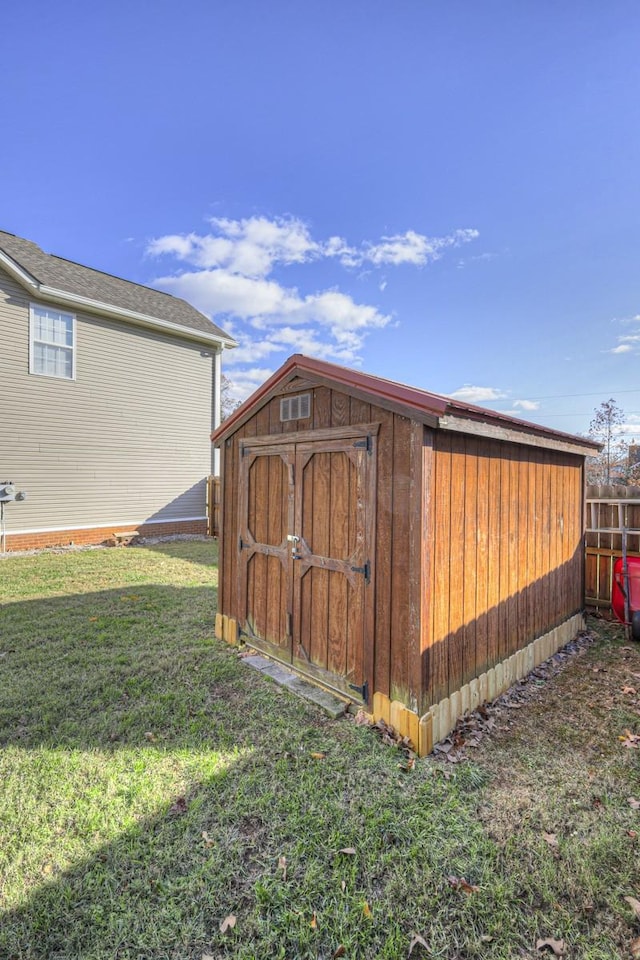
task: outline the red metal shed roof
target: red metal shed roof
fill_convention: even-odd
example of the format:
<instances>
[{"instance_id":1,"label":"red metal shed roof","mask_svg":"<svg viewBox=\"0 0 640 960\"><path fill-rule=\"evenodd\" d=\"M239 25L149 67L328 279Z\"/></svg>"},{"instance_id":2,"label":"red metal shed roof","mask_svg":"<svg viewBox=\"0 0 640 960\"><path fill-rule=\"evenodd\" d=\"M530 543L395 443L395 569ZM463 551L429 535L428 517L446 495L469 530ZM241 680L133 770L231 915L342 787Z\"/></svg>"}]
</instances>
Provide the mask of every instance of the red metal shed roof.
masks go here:
<instances>
[{"instance_id":1,"label":"red metal shed roof","mask_svg":"<svg viewBox=\"0 0 640 960\"><path fill-rule=\"evenodd\" d=\"M418 419L426 420L436 427L464 430L464 422L483 423L530 436L576 448L576 452L596 454L601 448L600 444L590 439L558 431L511 416L377 376L295 353L227 419L212 434L213 443L218 444L232 433L277 392L280 386L297 376L310 379L328 380L342 387L366 393L383 405L399 406L405 414L413 411Z\"/></svg>"}]
</instances>

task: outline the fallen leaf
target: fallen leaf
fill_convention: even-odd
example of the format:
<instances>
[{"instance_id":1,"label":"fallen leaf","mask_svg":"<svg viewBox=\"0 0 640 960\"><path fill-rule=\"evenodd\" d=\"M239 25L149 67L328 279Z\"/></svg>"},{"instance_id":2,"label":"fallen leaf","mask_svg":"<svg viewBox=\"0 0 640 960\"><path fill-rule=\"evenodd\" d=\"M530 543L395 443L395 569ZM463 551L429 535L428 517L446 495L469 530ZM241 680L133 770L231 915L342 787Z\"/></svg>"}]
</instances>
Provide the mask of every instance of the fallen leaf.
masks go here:
<instances>
[{"instance_id":1,"label":"fallen leaf","mask_svg":"<svg viewBox=\"0 0 640 960\"><path fill-rule=\"evenodd\" d=\"M635 695L637 692L635 688L631 686L623 686L622 691L623 694L628 695Z\"/></svg>"},{"instance_id":2,"label":"fallen leaf","mask_svg":"<svg viewBox=\"0 0 640 960\"><path fill-rule=\"evenodd\" d=\"M145 739L149 741L150 742L157 742L157 738L153 732L149 731L147 731L144 735Z\"/></svg>"},{"instance_id":3,"label":"fallen leaf","mask_svg":"<svg viewBox=\"0 0 640 960\"><path fill-rule=\"evenodd\" d=\"M223 935L235 927L237 920L236 916L234 914L226 916L220 925L220 931Z\"/></svg>"},{"instance_id":4,"label":"fallen leaf","mask_svg":"<svg viewBox=\"0 0 640 960\"><path fill-rule=\"evenodd\" d=\"M311 919L310 924L311 929L316 929L317 927L317 920L316 913L314 912Z\"/></svg>"},{"instance_id":5,"label":"fallen leaf","mask_svg":"<svg viewBox=\"0 0 640 960\"><path fill-rule=\"evenodd\" d=\"M640 800L638 800L632 797L629 797L628 800L629 805L634 809L640 809Z\"/></svg>"},{"instance_id":6,"label":"fallen leaf","mask_svg":"<svg viewBox=\"0 0 640 960\"><path fill-rule=\"evenodd\" d=\"M89 622L96 622L98 619L98 617L94 616L89 618Z\"/></svg>"},{"instance_id":7,"label":"fallen leaf","mask_svg":"<svg viewBox=\"0 0 640 960\"><path fill-rule=\"evenodd\" d=\"M409 772L414 769L415 763L415 758L410 758L404 763L398 763L398 767L404 772Z\"/></svg>"},{"instance_id":8,"label":"fallen leaf","mask_svg":"<svg viewBox=\"0 0 640 960\"><path fill-rule=\"evenodd\" d=\"M543 839L552 847L558 847L558 842L556 834L543 832Z\"/></svg>"},{"instance_id":9,"label":"fallen leaf","mask_svg":"<svg viewBox=\"0 0 640 960\"><path fill-rule=\"evenodd\" d=\"M214 840L208 835L207 831L203 831L201 835L206 847L210 847L214 845Z\"/></svg>"},{"instance_id":10,"label":"fallen leaf","mask_svg":"<svg viewBox=\"0 0 640 960\"><path fill-rule=\"evenodd\" d=\"M494 940L493 936L484 934L480 937L480 941L484 943L494 942L492 941Z\"/></svg>"},{"instance_id":11,"label":"fallen leaf","mask_svg":"<svg viewBox=\"0 0 640 960\"><path fill-rule=\"evenodd\" d=\"M566 952L566 948L564 940L556 940L552 938L548 938L546 939L539 939L536 943L536 949L539 951L543 950L547 947L551 949L555 956L562 956Z\"/></svg>"},{"instance_id":12,"label":"fallen leaf","mask_svg":"<svg viewBox=\"0 0 640 960\"><path fill-rule=\"evenodd\" d=\"M620 735L618 739L622 742L622 746L629 748L637 748L640 744L640 735L633 734L627 728L624 735Z\"/></svg>"},{"instance_id":13,"label":"fallen leaf","mask_svg":"<svg viewBox=\"0 0 640 960\"><path fill-rule=\"evenodd\" d=\"M344 848L341 848L338 852L338 853L352 856L357 854L356 853L356 849L352 847L348 847Z\"/></svg>"},{"instance_id":14,"label":"fallen leaf","mask_svg":"<svg viewBox=\"0 0 640 960\"><path fill-rule=\"evenodd\" d=\"M326 753L322 752L312 752L310 756L314 759L318 759L318 760L326 758Z\"/></svg>"},{"instance_id":15,"label":"fallen leaf","mask_svg":"<svg viewBox=\"0 0 640 960\"><path fill-rule=\"evenodd\" d=\"M428 950L429 950L429 947L425 940L419 935L417 933L413 933L408 952L408 957L410 957L413 951L416 946L421 946Z\"/></svg>"},{"instance_id":16,"label":"fallen leaf","mask_svg":"<svg viewBox=\"0 0 640 960\"><path fill-rule=\"evenodd\" d=\"M633 830L629 830L628 832L627 830L627 835L633 839L635 839L637 836L637 832Z\"/></svg>"},{"instance_id":17,"label":"fallen leaf","mask_svg":"<svg viewBox=\"0 0 640 960\"><path fill-rule=\"evenodd\" d=\"M334 952L332 955L332 960L338 960L338 958L344 957L346 953L346 948L341 944Z\"/></svg>"},{"instance_id":18,"label":"fallen leaf","mask_svg":"<svg viewBox=\"0 0 640 960\"><path fill-rule=\"evenodd\" d=\"M630 945L631 957L635 960L640 960L640 938L636 938Z\"/></svg>"},{"instance_id":19,"label":"fallen leaf","mask_svg":"<svg viewBox=\"0 0 640 960\"><path fill-rule=\"evenodd\" d=\"M452 763L456 763L463 762L466 758L462 755L454 754L449 752L446 756L447 761Z\"/></svg>"},{"instance_id":20,"label":"fallen leaf","mask_svg":"<svg viewBox=\"0 0 640 960\"><path fill-rule=\"evenodd\" d=\"M363 906L363 916L368 919L372 919L372 912L368 903L367 904L366 900Z\"/></svg>"},{"instance_id":21,"label":"fallen leaf","mask_svg":"<svg viewBox=\"0 0 640 960\"><path fill-rule=\"evenodd\" d=\"M640 919L640 901L630 896L625 896L624 899L631 907L635 914L636 919Z\"/></svg>"},{"instance_id":22,"label":"fallen leaf","mask_svg":"<svg viewBox=\"0 0 640 960\"><path fill-rule=\"evenodd\" d=\"M341 886L342 892L345 892L346 888L346 883L343 879L341 882Z\"/></svg>"},{"instance_id":23,"label":"fallen leaf","mask_svg":"<svg viewBox=\"0 0 640 960\"><path fill-rule=\"evenodd\" d=\"M283 882L286 882L287 876L287 860L285 856L280 856L278 859L278 869L282 870L282 878Z\"/></svg>"},{"instance_id":24,"label":"fallen leaf","mask_svg":"<svg viewBox=\"0 0 640 960\"><path fill-rule=\"evenodd\" d=\"M455 889L462 890L465 894L469 894L473 892L477 892L480 888L478 886L470 884L466 879L453 876L448 876L447 879L450 885Z\"/></svg>"},{"instance_id":25,"label":"fallen leaf","mask_svg":"<svg viewBox=\"0 0 640 960\"><path fill-rule=\"evenodd\" d=\"M564 940L556 940L552 938L548 938L546 939L539 939L536 943L536 949L539 951L543 950L547 947L551 949L555 956L561 956L565 954L566 948Z\"/></svg>"},{"instance_id":26,"label":"fallen leaf","mask_svg":"<svg viewBox=\"0 0 640 960\"><path fill-rule=\"evenodd\" d=\"M215 959L212 954L205 953L207 954L202 954L201 960L215 960Z\"/></svg>"}]
</instances>

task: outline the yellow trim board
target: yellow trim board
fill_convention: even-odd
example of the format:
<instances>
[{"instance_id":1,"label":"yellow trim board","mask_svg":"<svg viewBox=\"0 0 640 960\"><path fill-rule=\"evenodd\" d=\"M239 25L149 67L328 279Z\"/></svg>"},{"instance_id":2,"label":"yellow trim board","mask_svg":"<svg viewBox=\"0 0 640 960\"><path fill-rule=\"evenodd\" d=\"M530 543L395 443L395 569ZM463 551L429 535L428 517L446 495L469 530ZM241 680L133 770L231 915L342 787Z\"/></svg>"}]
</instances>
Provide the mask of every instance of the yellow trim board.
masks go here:
<instances>
[{"instance_id":1,"label":"yellow trim board","mask_svg":"<svg viewBox=\"0 0 640 960\"><path fill-rule=\"evenodd\" d=\"M584 617L580 612L481 675L432 707L421 718L399 701L392 701L384 694L376 692L373 698L373 713L374 721L382 719L393 727L400 736L408 736L420 756L425 756L454 729L459 718L469 711L473 711L482 703L493 700L555 653L584 629Z\"/></svg>"},{"instance_id":2,"label":"yellow trim board","mask_svg":"<svg viewBox=\"0 0 640 960\"><path fill-rule=\"evenodd\" d=\"M237 620L222 614L216 613L215 620L214 634L216 638L232 645L236 645L238 641L238 635Z\"/></svg>"}]
</instances>

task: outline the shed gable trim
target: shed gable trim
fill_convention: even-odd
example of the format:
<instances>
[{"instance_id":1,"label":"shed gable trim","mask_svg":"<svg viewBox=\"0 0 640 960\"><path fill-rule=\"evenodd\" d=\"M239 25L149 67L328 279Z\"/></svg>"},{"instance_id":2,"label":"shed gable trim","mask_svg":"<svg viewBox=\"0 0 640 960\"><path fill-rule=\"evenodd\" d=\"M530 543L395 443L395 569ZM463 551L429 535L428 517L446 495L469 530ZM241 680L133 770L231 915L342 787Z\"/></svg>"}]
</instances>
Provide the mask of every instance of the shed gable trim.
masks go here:
<instances>
[{"instance_id":1,"label":"shed gable trim","mask_svg":"<svg viewBox=\"0 0 640 960\"><path fill-rule=\"evenodd\" d=\"M592 456L602 448L598 443L487 409L460 403L454 399L331 363L296 354L287 359L282 366L212 434L213 443L219 444L248 420L275 396L285 391L288 384L296 378L304 378L308 383L342 392L431 428L453 430L494 439L501 439L575 454L581 456Z\"/></svg>"},{"instance_id":2,"label":"shed gable trim","mask_svg":"<svg viewBox=\"0 0 640 960\"><path fill-rule=\"evenodd\" d=\"M363 378L364 387L352 384L350 379L328 375L316 374L297 362L300 359L306 363L320 363L322 367L330 367L334 366L294 355L222 424L210 437L217 446L242 426L275 397L295 392L321 387L341 391L351 396L433 428L438 427L438 418L435 413L389 398L372 387L366 385L366 376L353 371L356 376ZM345 368L335 367L341 372Z\"/></svg>"}]
</instances>

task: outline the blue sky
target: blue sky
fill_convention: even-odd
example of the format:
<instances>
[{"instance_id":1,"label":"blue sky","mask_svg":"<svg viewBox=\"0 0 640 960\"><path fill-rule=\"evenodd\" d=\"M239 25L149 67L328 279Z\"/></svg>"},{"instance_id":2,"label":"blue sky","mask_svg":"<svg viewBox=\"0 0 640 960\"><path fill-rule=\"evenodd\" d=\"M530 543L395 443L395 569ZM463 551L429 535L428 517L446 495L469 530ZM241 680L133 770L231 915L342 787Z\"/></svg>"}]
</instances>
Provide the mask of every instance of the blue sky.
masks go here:
<instances>
[{"instance_id":1,"label":"blue sky","mask_svg":"<svg viewBox=\"0 0 640 960\"><path fill-rule=\"evenodd\" d=\"M185 296L236 337L241 347L224 355L224 368L240 396L257 386L290 354L299 350L442 393L451 393L570 432L586 431L595 406L612 395L628 414L628 433L640 436L640 8L638 1L474 0L269 0L111 0L107 3L31 0L3 9L0 181L0 228L33 240L52 253Z\"/></svg>"}]
</instances>

